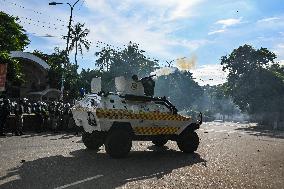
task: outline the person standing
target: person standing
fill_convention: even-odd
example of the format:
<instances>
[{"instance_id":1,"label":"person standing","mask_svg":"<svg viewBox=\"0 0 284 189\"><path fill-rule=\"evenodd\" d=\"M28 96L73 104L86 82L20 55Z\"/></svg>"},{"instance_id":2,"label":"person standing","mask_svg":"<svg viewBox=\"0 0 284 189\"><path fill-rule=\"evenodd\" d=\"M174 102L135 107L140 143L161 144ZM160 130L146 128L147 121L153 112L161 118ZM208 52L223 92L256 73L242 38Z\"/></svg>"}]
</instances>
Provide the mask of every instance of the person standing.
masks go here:
<instances>
[{"instance_id":1,"label":"person standing","mask_svg":"<svg viewBox=\"0 0 284 189\"><path fill-rule=\"evenodd\" d=\"M62 102L58 102L56 105L55 112L55 117L57 124L57 130L54 132L59 132L57 131L62 129Z\"/></svg>"},{"instance_id":2,"label":"person standing","mask_svg":"<svg viewBox=\"0 0 284 189\"><path fill-rule=\"evenodd\" d=\"M44 123L42 123L43 127L43 130L46 131L48 127L48 113L47 104L44 102L42 102L41 105L42 122Z\"/></svg>"},{"instance_id":3,"label":"person standing","mask_svg":"<svg viewBox=\"0 0 284 189\"><path fill-rule=\"evenodd\" d=\"M14 132L16 136L24 135L23 134L22 130L23 128L23 114L24 112L23 101L20 99L17 104L15 110L15 119L16 123L15 127L16 125Z\"/></svg>"},{"instance_id":4,"label":"person standing","mask_svg":"<svg viewBox=\"0 0 284 189\"><path fill-rule=\"evenodd\" d=\"M68 130L69 114L70 104L68 103L67 102L64 106L63 111L63 130L66 131Z\"/></svg>"},{"instance_id":5,"label":"person standing","mask_svg":"<svg viewBox=\"0 0 284 189\"><path fill-rule=\"evenodd\" d=\"M36 132L40 133L41 131L42 133L43 125L43 119L41 109L41 103L39 102L36 103L35 112L35 117L37 125L36 126Z\"/></svg>"},{"instance_id":6,"label":"person standing","mask_svg":"<svg viewBox=\"0 0 284 189\"><path fill-rule=\"evenodd\" d=\"M10 114L10 103L9 99L4 98L3 101L3 102L0 108L0 136L6 136L4 132L6 124L7 119Z\"/></svg>"},{"instance_id":7,"label":"person standing","mask_svg":"<svg viewBox=\"0 0 284 189\"><path fill-rule=\"evenodd\" d=\"M58 117L57 104L56 102L52 102L49 109L49 113L52 127L53 132L55 133L59 132L57 131L58 129Z\"/></svg>"}]
</instances>

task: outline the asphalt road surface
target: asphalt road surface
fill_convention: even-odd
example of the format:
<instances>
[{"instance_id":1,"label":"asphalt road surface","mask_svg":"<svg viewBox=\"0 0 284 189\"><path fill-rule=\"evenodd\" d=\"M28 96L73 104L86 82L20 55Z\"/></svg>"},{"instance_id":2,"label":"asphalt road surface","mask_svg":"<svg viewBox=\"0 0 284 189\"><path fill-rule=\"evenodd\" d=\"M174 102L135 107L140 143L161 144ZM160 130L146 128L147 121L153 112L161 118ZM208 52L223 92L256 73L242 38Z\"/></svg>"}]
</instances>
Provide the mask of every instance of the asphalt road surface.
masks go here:
<instances>
[{"instance_id":1,"label":"asphalt road surface","mask_svg":"<svg viewBox=\"0 0 284 189\"><path fill-rule=\"evenodd\" d=\"M132 151L126 159L111 159L105 152L103 148L97 153L85 149L80 137L67 133L55 134L51 133L29 134L20 137L10 136L0 138L0 188L27 188L31 189L52 188L62 189L67 188L274 188L279 189L284 187L284 133L256 129L252 124L220 123L204 123L198 131L201 141L199 148L196 153L189 155L179 151L175 142L168 142L164 148L157 148L149 142L133 142Z\"/></svg>"}]
</instances>

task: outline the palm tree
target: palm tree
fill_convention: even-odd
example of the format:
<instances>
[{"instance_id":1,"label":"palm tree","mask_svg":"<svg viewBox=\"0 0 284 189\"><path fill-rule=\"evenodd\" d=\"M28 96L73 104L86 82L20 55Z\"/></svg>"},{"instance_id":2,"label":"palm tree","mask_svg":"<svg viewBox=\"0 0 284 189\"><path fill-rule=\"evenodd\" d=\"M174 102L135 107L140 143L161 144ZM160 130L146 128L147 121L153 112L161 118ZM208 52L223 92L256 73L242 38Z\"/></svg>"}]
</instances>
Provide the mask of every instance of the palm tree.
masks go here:
<instances>
[{"instance_id":1,"label":"palm tree","mask_svg":"<svg viewBox=\"0 0 284 189\"><path fill-rule=\"evenodd\" d=\"M75 62L76 66L78 65L77 62L77 58L78 50L79 50L81 55L83 55L83 48L86 48L84 49L89 50L91 42L86 39L86 38L90 31L89 29L85 28L84 27L85 24L77 23L76 25L71 27L70 30L70 37L71 43L70 41L69 49L67 50L72 51L75 47Z\"/></svg>"}]
</instances>

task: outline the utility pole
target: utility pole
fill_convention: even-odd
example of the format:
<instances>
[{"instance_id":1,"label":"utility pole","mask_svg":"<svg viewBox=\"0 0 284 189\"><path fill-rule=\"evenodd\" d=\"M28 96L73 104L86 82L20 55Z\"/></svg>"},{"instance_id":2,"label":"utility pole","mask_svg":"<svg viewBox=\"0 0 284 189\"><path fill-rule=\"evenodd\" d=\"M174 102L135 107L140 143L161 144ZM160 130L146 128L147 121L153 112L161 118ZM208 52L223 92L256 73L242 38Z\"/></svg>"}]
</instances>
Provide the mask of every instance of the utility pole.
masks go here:
<instances>
[{"instance_id":1,"label":"utility pole","mask_svg":"<svg viewBox=\"0 0 284 189\"><path fill-rule=\"evenodd\" d=\"M66 65L69 53L69 42L70 38L71 26L73 14L73 10L75 6L79 1L80 0L77 0L72 6L70 3L66 3L68 6L69 4L70 10L70 14L68 28L67 40L66 44L65 57L66 55L65 59L66 63L65 61L62 65L63 69L61 85L61 96L62 94L61 98L63 99L64 86L64 72ZM62 3L54 2L50 2L49 5L53 5L64 4Z\"/></svg>"}]
</instances>

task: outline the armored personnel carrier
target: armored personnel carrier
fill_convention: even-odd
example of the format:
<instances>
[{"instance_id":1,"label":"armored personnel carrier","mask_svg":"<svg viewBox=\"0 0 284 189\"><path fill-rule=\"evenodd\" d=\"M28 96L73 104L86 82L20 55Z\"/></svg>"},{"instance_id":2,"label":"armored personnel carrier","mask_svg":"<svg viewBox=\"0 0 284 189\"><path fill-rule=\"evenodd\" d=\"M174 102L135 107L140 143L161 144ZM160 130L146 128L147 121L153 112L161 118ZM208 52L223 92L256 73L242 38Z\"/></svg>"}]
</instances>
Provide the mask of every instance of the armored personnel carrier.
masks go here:
<instances>
[{"instance_id":1,"label":"armored personnel carrier","mask_svg":"<svg viewBox=\"0 0 284 189\"><path fill-rule=\"evenodd\" d=\"M200 113L198 119L194 120L190 117L186 117L179 114L175 106L170 103L165 97L153 97L155 83L151 77L142 78L140 81L136 75L131 78L119 77L115 78L116 93L106 93L101 90L101 78L93 78L91 85L92 93L85 96L82 100L77 102L72 109L73 116L77 126L85 128L81 138L87 149L98 150L103 144L107 153L114 158L119 158L127 156L132 146L132 141L136 140L143 141L151 141L158 146L162 146L166 144L168 140L176 141L180 150L186 153L192 153L197 150L199 143L199 137L195 131L202 123L202 114Z\"/></svg>"}]
</instances>

